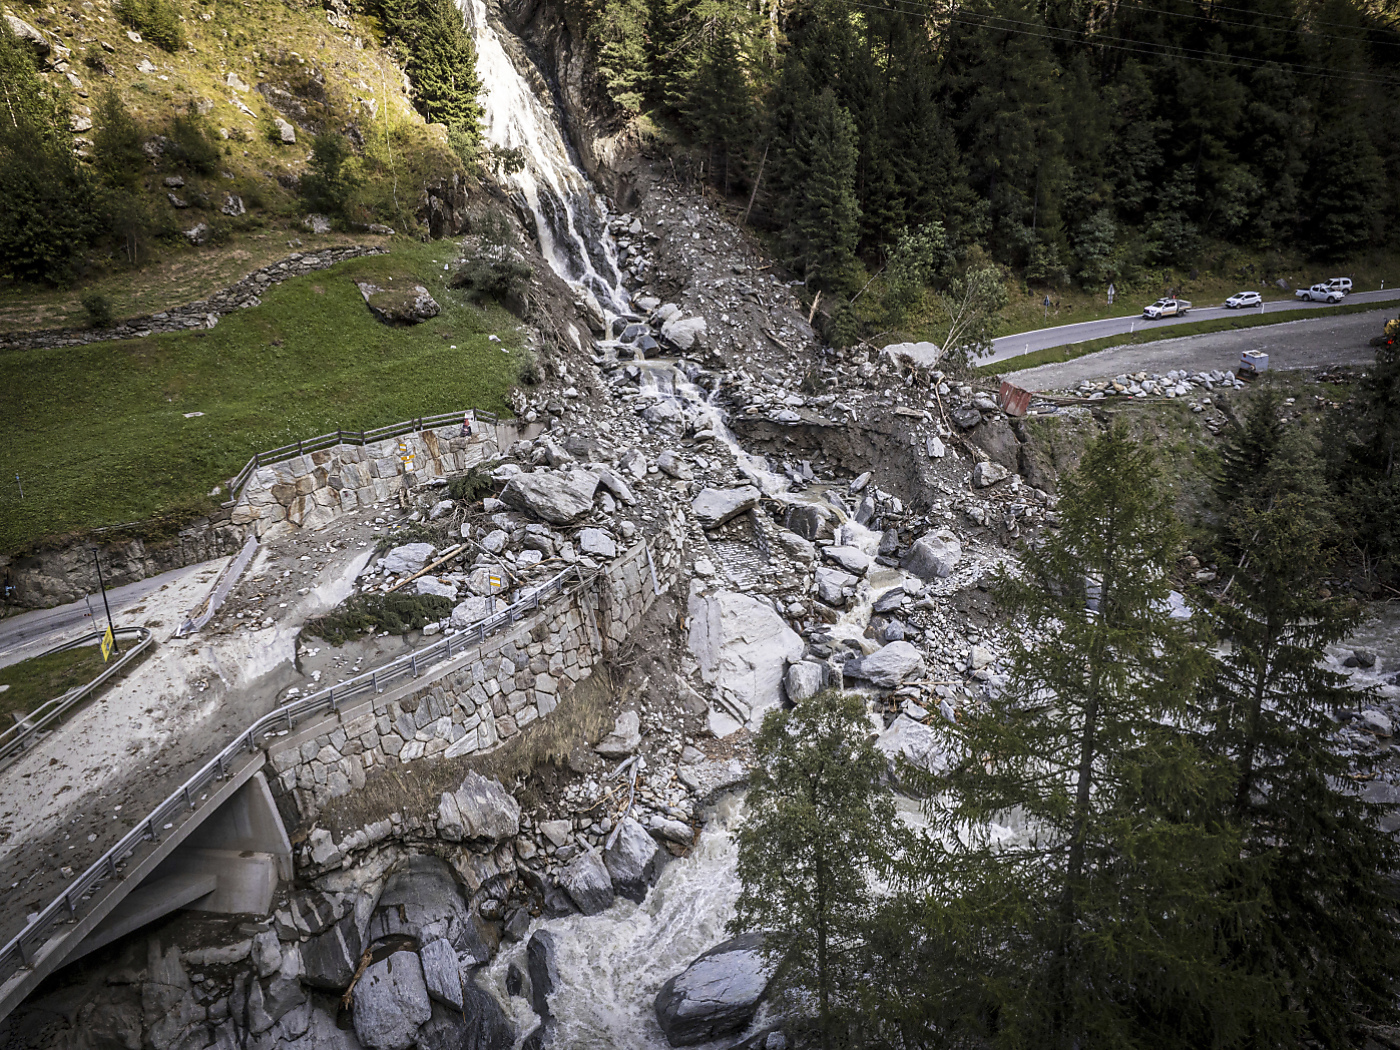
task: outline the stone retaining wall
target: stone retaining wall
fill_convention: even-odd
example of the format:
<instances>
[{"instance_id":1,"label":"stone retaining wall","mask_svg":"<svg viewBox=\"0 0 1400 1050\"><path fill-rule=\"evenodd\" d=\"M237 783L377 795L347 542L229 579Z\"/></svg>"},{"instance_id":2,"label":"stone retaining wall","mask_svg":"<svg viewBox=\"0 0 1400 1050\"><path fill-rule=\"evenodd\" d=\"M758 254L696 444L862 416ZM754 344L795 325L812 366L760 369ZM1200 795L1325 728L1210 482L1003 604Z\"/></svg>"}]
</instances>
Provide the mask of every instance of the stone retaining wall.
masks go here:
<instances>
[{"instance_id":1,"label":"stone retaining wall","mask_svg":"<svg viewBox=\"0 0 1400 1050\"><path fill-rule=\"evenodd\" d=\"M619 556L589 584L547 604L536 617L426 672L422 677L283 737L267 748L274 792L307 826L330 800L362 787L369 772L441 756L449 758L490 751L554 709L604 656L623 643L654 602L678 578L684 532L681 523L669 522L647 540L641 541ZM358 846L341 843L343 853Z\"/></svg>"},{"instance_id":2,"label":"stone retaining wall","mask_svg":"<svg viewBox=\"0 0 1400 1050\"><path fill-rule=\"evenodd\" d=\"M494 424L478 421L470 438L460 437L460 423L361 445L340 444L257 469L233 506L230 519L233 525L251 526L259 536L276 523L287 521L298 527L313 528L328 524L340 514L388 500L413 483L459 474L496 454L518 438L517 428L511 421ZM412 454L413 482L400 452L401 443Z\"/></svg>"},{"instance_id":3,"label":"stone retaining wall","mask_svg":"<svg viewBox=\"0 0 1400 1050\"><path fill-rule=\"evenodd\" d=\"M385 254L387 249L374 246L355 245L342 248L328 248L312 252L291 254L287 258L251 273L235 284L207 298L165 311L129 319L106 329L72 328L0 334L0 350L41 348L82 345L99 341L146 337L153 334L215 327L219 317L239 309L260 305L260 296L272 285L287 279L324 269L350 258L367 255Z\"/></svg>"}]
</instances>

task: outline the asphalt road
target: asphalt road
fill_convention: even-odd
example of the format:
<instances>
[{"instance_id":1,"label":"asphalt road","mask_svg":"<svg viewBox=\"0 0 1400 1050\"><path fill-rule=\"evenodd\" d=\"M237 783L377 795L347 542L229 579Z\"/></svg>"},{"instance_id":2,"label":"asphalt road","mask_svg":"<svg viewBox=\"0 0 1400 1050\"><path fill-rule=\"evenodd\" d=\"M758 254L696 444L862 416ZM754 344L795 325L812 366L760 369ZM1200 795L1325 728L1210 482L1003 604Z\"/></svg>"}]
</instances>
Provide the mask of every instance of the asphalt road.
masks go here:
<instances>
[{"instance_id":1,"label":"asphalt road","mask_svg":"<svg viewBox=\"0 0 1400 1050\"><path fill-rule=\"evenodd\" d=\"M978 364L994 363L1039 350L1108 337L1129 334L1144 328L1158 328L1215 319L1257 315L1261 312L1260 308L1237 310L1199 304L1184 317L1148 321L1140 314L1060 326L1000 337L993 340L993 352L988 358L979 359ZM1272 313L1307 309L1325 311L1334 308L1324 303L1302 302L1292 298L1264 302L1262 313ZM1400 288L1352 293L1342 301L1347 305L1372 302L1381 303L1400 299Z\"/></svg>"},{"instance_id":2,"label":"asphalt road","mask_svg":"<svg viewBox=\"0 0 1400 1050\"><path fill-rule=\"evenodd\" d=\"M1287 370L1338 364L1373 363L1375 351L1368 342L1381 331L1385 320L1395 314L1392 309L1327 316L1272 325L1189 336L1111 348L1068 361L1005 374L1019 387L1030 390L1065 389L1087 379L1103 379L1123 373L1142 371L1159 374L1174 370L1234 370L1243 350L1261 350L1269 354L1269 369Z\"/></svg>"},{"instance_id":3,"label":"asphalt road","mask_svg":"<svg viewBox=\"0 0 1400 1050\"><path fill-rule=\"evenodd\" d=\"M37 654L64 639L60 635L76 636L94 628L91 624L90 608L101 626L106 624L101 596L92 594L89 601L80 600L65 605L18 614L0 621L0 668ZM118 610L136 603L149 594L189 571L188 566L123 586L107 589L107 599L117 626L125 626Z\"/></svg>"}]
</instances>

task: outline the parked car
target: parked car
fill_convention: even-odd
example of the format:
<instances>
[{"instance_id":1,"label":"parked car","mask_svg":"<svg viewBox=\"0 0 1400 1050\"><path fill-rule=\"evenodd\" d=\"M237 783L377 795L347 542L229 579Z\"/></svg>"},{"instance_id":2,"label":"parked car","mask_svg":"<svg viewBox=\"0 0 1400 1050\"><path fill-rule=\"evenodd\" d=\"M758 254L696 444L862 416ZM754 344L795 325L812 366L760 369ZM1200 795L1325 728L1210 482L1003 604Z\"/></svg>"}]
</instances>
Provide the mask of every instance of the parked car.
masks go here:
<instances>
[{"instance_id":1,"label":"parked car","mask_svg":"<svg viewBox=\"0 0 1400 1050\"><path fill-rule=\"evenodd\" d=\"M1187 314L1192 305L1190 301L1169 297L1160 299L1154 303L1144 308L1143 313L1144 318L1151 319L1157 319L1174 316L1183 316Z\"/></svg>"},{"instance_id":2,"label":"parked car","mask_svg":"<svg viewBox=\"0 0 1400 1050\"><path fill-rule=\"evenodd\" d=\"M1333 289L1326 284L1315 284L1307 289L1298 289L1295 293L1295 297L1300 300L1318 302L1335 303L1340 301L1344 293Z\"/></svg>"},{"instance_id":3,"label":"parked car","mask_svg":"<svg viewBox=\"0 0 1400 1050\"><path fill-rule=\"evenodd\" d=\"M1348 294L1352 291L1352 281L1350 278L1338 277L1329 280L1326 284L1328 288L1339 292L1344 296Z\"/></svg>"},{"instance_id":4,"label":"parked car","mask_svg":"<svg viewBox=\"0 0 1400 1050\"><path fill-rule=\"evenodd\" d=\"M1236 309L1262 305L1262 295L1256 291L1242 291L1228 298L1223 305L1227 308Z\"/></svg>"}]
</instances>

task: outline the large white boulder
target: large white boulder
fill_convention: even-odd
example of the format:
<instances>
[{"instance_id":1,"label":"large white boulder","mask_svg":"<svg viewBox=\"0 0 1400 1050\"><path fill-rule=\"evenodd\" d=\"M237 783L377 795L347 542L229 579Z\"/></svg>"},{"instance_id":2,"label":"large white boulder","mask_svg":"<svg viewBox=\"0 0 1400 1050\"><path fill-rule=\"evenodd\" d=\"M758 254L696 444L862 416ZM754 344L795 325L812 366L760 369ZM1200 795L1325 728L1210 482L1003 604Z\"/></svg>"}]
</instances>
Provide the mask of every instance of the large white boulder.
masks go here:
<instances>
[{"instance_id":1,"label":"large white boulder","mask_svg":"<svg viewBox=\"0 0 1400 1050\"><path fill-rule=\"evenodd\" d=\"M572 524L592 510L594 494L599 482L598 476L584 470L570 473L537 471L529 474L518 474L508 481L500 496L501 501L509 506L556 525Z\"/></svg>"},{"instance_id":2,"label":"large white boulder","mask_svg":"<svg viewBox=\"0 0 1400 1050\"><path fill-rule=\"evenodd\" d=\"M950 576L963 555L961 544L955 533L948 529L941 529L926 534L913 544L901 563L901 567L924 580L931 580Z\"/></svg>"},{"instance_id":3,"label":"large white boulder","mask_svg":"<svg viewBox=\"0 0 1400 1050\"><path fill-rule=\"evenodd\" d=\"M396 575L414 573L426 565L434 552L434 547L427 543L411 543L390 549L384 557L382 568L386 573Z\"/></svg>"},{"instance_id":4,"label":"large white boulder","mask_svg":"<svg viewBox=\"0 0 1400 1050\"><path fill-rule=\"evenodd\" d=\"M756 507L761 494L758 488L751 486L723 489L705 488L692 500L692 509L701 526L708 529L716 528L742 513Z\"/></svg>"},{"instance_id":5,"label":"large white boulder","mask_svg":"<svg viewBox=\"0 0 1400 1050\"><path fill-rule=\"evenodd\" d=\"M654 1003L658 1021L669 1043L675 1047L706 1043L741 1032L752 1020L771 976L771 969L764 957L762 933L749 933L718 945L695 960L686 970L667 981L658 993Z\"/></svg>"},{"instance_id":6,"label":"large white boulder","mask_svg":"<svg viewBox=\"0 0 1400 1050\"><path fill-rule=\"evenodd\" d=\"M781 702L785 665L801 658L805 645L772 606L748 595L724 590L706 596L693 591L689 601L689 646L700 667L702 679L720 691L739 711L747 713L749 726L756 727L765 711Z\"/></svg>"},{"instance_id":7,"label":"large white boulder","mask_svg":"<svg viewBox=\"0 0 1400 1050\"><path fill-rule=\"evenodd\" d=\"M924 673L925 665L923 655L916 647L906 641L895 641L886 645L867 656L846 663L844 669L845 675L867 680L878 686L892 688L897 686L910 676Z\"/></svg>"},{"instance_id":8,"label":"large white boulder","mask_svg":"<svg viewBox=\"0 0 1400 1050\"><path fill-rule=\"evenodd\" d=\"M704 317L684 317L676 316L666 321L661 327L661 335L679 350L684 351L690 350L698 344L703 345L707 331L707 323Z\"/></svg>"}]
</instances>

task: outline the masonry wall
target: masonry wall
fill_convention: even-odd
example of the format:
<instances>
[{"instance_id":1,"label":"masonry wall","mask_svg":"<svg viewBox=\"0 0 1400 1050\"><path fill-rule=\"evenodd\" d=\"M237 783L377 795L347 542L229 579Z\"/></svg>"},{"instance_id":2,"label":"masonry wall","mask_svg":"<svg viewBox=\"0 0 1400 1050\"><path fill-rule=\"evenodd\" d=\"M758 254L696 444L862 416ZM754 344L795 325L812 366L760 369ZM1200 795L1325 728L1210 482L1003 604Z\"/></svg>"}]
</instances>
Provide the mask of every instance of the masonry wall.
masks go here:
<instances>
[{"instance_id":1,"label":"masonry wall","mask_svg":"<svg viewBox=\"0 0 1400 1050\"><path fill-rule=\"evenodd\" d=\"M451 758L490 751L553 711L606 655L626 640L654 602L677 579L684 533L681 521L670 521L651 536L622 553L591 584L554 599L529 620L428 671L417 680L354 705L276 741L267 749L274 793L291 802L303 825L309 824L330 800L362 787L369 773L438 757Z\"/></svg>"},{"instance_id":2,"label":"masonry wall","mask_svg":"<svg viewBox=\"0 0 1400 1050\"><path fill-rule=\"evenodd\" d=\"M260 536L271 526L286 520L297 527L314 528L328 524L341 514L393 498L409 485L408 470L400 451L401 442L412 454L413 475L417 482L459 474L488 459L517 439L515 424L476 422L471 438L460 438L460 423L362 445L338 445L256 469L231 512L231 524L252 527Z\"/></svg>"}]
</instances>

